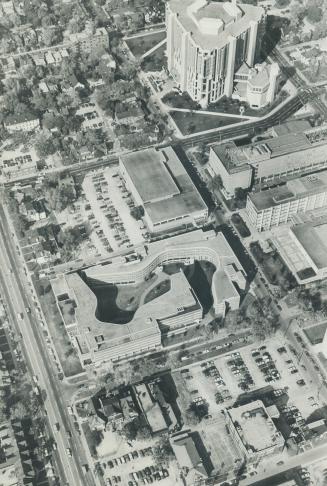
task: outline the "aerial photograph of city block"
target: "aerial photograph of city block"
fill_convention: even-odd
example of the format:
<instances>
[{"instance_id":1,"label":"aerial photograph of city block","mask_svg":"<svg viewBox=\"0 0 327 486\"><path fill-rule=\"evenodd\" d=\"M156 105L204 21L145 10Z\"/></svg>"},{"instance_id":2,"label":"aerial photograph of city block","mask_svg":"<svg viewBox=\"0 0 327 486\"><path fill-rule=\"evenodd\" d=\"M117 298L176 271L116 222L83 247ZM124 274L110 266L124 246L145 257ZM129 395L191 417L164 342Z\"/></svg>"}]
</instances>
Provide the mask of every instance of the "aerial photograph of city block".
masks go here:
<instances>
[{"instance_id":1,"label":"aerial photograph of city block","mask_svg":"<svg viewBox=\"0 0 327 486\"><path fill-rule=\"evenodd\" d=\"M0 0L0 486L327 486L327 0Z\"/></svg>"}]
</instances>

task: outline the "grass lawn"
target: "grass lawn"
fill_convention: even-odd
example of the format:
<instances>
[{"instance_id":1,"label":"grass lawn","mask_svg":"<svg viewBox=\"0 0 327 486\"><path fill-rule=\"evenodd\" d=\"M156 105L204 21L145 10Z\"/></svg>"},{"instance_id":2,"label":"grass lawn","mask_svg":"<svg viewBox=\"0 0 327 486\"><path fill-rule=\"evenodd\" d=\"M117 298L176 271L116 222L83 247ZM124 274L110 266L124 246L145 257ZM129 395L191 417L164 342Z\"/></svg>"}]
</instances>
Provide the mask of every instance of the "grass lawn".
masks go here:
<instances>
[{"instance_id":1,"label":"grass lawn","mask_svg":"<svg viewBox=\"0 0 327 486\"><path fill-rule=\"evenodd\" d=\"M75 375L84 371L80 363L80 361L75 350L72 346L61 317L56 302L55 297L51 289L39 297L40 301L49 329L51 335L61 364L66 378ZM47 282L40 282L44 288L48 288L50 282L46 281ZM41 287L36 283L35 287L37 290Z\"/></svg>"},{"instance_id":2,"label":"grass lawn","mask_svg":"<svg viewBox=\"0 0 327 486\"><path fill-rule=\"evenodd\" d=\"M153 284L158 277L154 274L151 278L137 285L128 285L118 286L111 284L105 284L94 281L86 282L87 284L97 297L97 303L96 318L103 322L109 322L117 324L126 324L132 320L136 310L139 306L142 294Z\"/></svg>"},{"instance_id":3,"label":"grass lawn","mask_svg":"<svg viewBox=\"0 0 327 486\"><path fill-rule=\"evenodd\" d=\"M153 53L146 57L142 62L142 70L146 72L161 71L163 67L167 67L167 59L165 55L166 45L164 44L153 52Z\"/></svg>"},{"instance_id":4,"label":"grass lawn","mask_svg":"<svg viewBox=\"0 0 327 486\"><path fill-rule=\"evenodd\" d=\"M149 34L136 37L127 39L125 41L133 55L136 57L140 57L160 42L165 39L166 35L165 30L160 32L156 32Z\"/></svg>"},{"instance_id":5,"label":"grass lawn","mask_svg":"<svg viewBox=\"0 0 327 486\"><path fill-rule=\"evenodd\" d=\"M324 337L327 327L327 322L326 322L319 324L306 329L303 330L311 343L313 345L321 343Z\"/></svg>"},{"instance_id":6,"label":"grass lawn","mask_svg":"<svg viewBox=\"0 0 327 486\"><path fill-rule=\"evenodd\" d=\"M273 285L278 285L284 293L297 286L297 284L293 276L287 268L283 262L277 251L275 251L268 253L263 252L258 242L253 242L250 246L251 253L252 253L256 261L261 267L265 275L269 282Z\"/></svg>"},{"instance_id":7,"label":"grass lawn","mask_svg":"<svg viewBox=\"0 0 327 486\"><path fill-rule=\"evenodd\" d=\"M169 111L171 116L183 135L188 135L212 129L219 128L237 123L244 121L246 120L242 118L235 118L215 116L208 115L197 113L173 111Z\"/></svg>"},{"instance_id":8,"label":"grass lawn","mask_svg":"<svg viewBox=\"0 0 327 486\"><path fill-rule=\"evenodd\" d=\"M220 99L217 103L211 105L205 110L215 112L222 112L228 114L240 114L240 107L244 108L243 114L246 116L251 116L260 117L265 115L268 113L280 103L287 98L288 94L282 90L276 98L273 103L264 107L260 109L252 109L247 103L237 100L229 98L224 97Z\"/></svg>"},{"instance_id":9,"label":"grass lawn","mask_svg":"<svg viewBox=\"0 0 327 486\"><path fill-rule=\"evenodd\" d=\"M165 279L149 291L149 293L145 296L144 300L144 304L145 304L163 295L168 292L171 288L171 283L170 279Z\"/></svg>"}]
</instances>

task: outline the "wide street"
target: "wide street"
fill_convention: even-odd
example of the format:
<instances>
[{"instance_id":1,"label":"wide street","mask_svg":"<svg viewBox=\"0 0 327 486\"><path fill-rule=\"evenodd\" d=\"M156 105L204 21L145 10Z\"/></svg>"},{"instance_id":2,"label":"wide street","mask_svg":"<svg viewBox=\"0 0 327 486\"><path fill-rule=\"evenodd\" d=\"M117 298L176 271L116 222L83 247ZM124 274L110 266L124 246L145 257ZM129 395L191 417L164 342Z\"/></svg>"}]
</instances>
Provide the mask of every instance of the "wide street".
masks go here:
<instances>
[{"instance_id":1,"label":"wide street","mask_svg":"<svg viewBox=\"0 0 327 486\"><path fill-rule=\"evenodd\" d=\"M26 358L34 374L37 378L40 389L45 391L45 401L44 405L57 447L57 454L60 466L60 471L65 481L63 484L71 486L93 486L94 482L91 474L84 475L80 462L80 449L79 440L70 424L67 410L60 391L58 382L54 375L46 349L40 337L40 331L37 327L38 321L33 309L33 302L24 286L24 276L20 269L20 265L11 244L11 236L6 223L2 205L0 211L0 263L2 274L2 285L10 313L18 333L21 337ZM67 437L67 430L71 430L72 438ZM72 458L68 452L69 448L72 452ZM57 428L55 424L59 424L59 432Z\"/></svg>"}]
</instances>

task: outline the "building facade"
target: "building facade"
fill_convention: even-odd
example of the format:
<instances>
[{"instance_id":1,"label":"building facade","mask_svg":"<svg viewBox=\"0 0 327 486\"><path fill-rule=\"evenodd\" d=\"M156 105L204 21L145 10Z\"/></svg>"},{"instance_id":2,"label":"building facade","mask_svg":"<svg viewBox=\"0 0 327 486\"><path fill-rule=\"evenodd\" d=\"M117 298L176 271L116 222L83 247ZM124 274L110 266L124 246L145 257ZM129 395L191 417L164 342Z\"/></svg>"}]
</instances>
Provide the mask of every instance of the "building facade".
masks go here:
<instances>
[{"instance_id":1,"label":"building facade","mask_svg":"<svg viewBox=\"0 0 327 486\"><path fill-rule=\"evenodd\" d=\"M36 130L40 128L40 122L39 118L32 115L27 114L25 115L20 115L9 117L7 117L4 123L5 128L7 129L9 133L18 132L16 131L30 132Z\"/></svg>"},{"instance_id":2,"label":"building facade","mask_svg":"<svg viewBox=\"0 0 327 486\"><path fill-rule=\"evenodd\" d=\"M222 191L227 198L233 197L236 188L249 189L253 183L262 187L280 184L292 178L297 178L303 175L327 168L327 124L316 127L307 127L304 123L301 128L288 124L280 125L280 129L272 130L270 135L264 140L244 145L240 145L232 141L215 144L211 146L209 160L208 169L212 177L217 175L221 177L223 186Z\"/></svg>"},{"instance_id":3,"label":"building facade","mask_svg":"<svg viewBox=\"0 0 327 486\"><path fill-rule=\"evenodd\" d=\"M327 206L327 170L322 172L304 177L291 180L287 184L256 193L250 193L247 198L246 209L251 224L259 231L264 231L280 225L289 222L295 214L302 213Z\"/></svg>"},{"instance_id":4,"label":"building facade","mask_svg":"<svg viewBox=\"0 0 327 486\"><path fill-rule=\"evenodd\" d=\"M260 40L264 31L265 19L264 9L250 5L238 4L234 1L230 2L216 2L209 0L170 0L166 5L167 50L168 64L168 70L183 91L188 92L192 99L204 106L217 101L224 95L230 97L233 91L234 74L244 62L250 67L254 66L256 59Z\"/></svg>"},{"instance_id":5,"label":"building facade","mask_svg":"<svg viewBox=\"0 0 327 486\"><path fill-rule=\"evenodd\" d=\"M259 64L251 68L244 64L241 66L240 70L235 73L235 88L232 97L241 101L246 102L254 109L260 109L267 105L271 104L274 100L278 90L280 74L280 70L277 63L269 64Z\"/></svg>"},{"instance_id":6,"label":"building facade","mask_svg":"<svg viewBox=\"0 0 327 486\"><path fill-rule=\"evenodd\" d=\"M74 49L89 53L102 48L107 50L109 47L109 38L108 33L104 27L97 28L94 33L90 27L86 26L85 30L81 32L77 33L70 34L69 40Z\"/></svg>"}]
</instances>

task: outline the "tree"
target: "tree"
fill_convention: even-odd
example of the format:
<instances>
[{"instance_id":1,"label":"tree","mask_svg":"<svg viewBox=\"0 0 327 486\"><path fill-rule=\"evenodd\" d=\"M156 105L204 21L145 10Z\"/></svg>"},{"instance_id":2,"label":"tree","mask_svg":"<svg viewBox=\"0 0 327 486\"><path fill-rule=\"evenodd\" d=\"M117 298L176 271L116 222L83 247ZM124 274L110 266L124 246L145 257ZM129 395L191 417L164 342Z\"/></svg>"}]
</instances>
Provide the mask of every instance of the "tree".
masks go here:
<instances>
[{"instance_id":1,"label":"tree","mask_svg":"<svg viewBox=\"0 0 327 486\"><path fill-rule=\"evenodd\" d=\"M320 21L323 13L321 8L319 6L313 5L307 8L305 12L306 16L309 21L309 22L316 23Z\"/></svg>"},{"instance_id":2,"label":"tree","mask_svg":"<svg viewBox=\"0 0 327 486\"><path fill-rule=\"evenodd\" d=\"M209 408L209 404L206 402L202 402L198 403L192 402L188 410L189 414L194 416L197 420L197 422L199 422L205 417L208 415Z\"/></svg>"},{"instance_id":3,"label":"tree","mask_svg":"<svg viewBox=\"0 0 327 486\"><path fill-rule=\"evenodd\" d=\"M86 21L84 17L80 15L75 12L74 15L69 22L68 27L68 31L69 29L70 33L78 33L84 30Z\"/></svg>"},{"instance_id":4,"label":"tree","mask_svg":"<svg viewBox=\"0 0 327 486\"><path fill-rule=\"evenodd\" d=\"M124 80L119 80L111 85L101 89L97 91L97 102L102 109L105 110L112 107L112 103L115 103L120 101L124 101L128 95L132 94L134 86L132 82Z\"/></svg>"},{"instance_id":5,"label":"tree","mask_svg":"<svg viewBox=\"0 0 327 486\"><path fill-rule=\"evenodd\" d=\"M174 453L170 443L168 437L162 437L159 443L154 446L153 451L153 455L156 463L161 465L164 464L168 464L174 457Z\"/></svg>"},{"instance_id":6,"label":"tree","mask_svg":"<svg viewBox=\"0 0 327 486\"><path fill-rule=\"evenodd\" d=\"M137 438L141 440L149 438L151 435L149 427L144 419L143 415L142 415L135 418L131 421L125 423L122 429L122 433L126 438L128 440L134 440Z\"/></svg>"},{"instance_id":7,"label":"tree","mask_svg":"<svg viewBox=\"0 0 327 486\"><path fill-rule=\"evenodd\" d=\"M127 61L122 64L120 68L120 74L122 78L128 81L135 79L140 68L140 63L137 61Z\"/></svg>"},{"instance_id":8,"label":"tree","mask_svg":"<svg viewBox=\"0 0 327 486\"><path fill-rule=\"evenodd\" d=\"M136 206L131 209L130 212L131 215L134 219L139 220L144 216L144 210L143 206Z\"/></svg>"},{"instance_id":9,"label":"tree","mask_svg":"<svg viewBox=\"0 0 327 486\"><path fill-rule=\"evenodd\" d=\"M218 174L208 180L208 189L212 192L219 190L223 187L223 184L221 176Z\"/></svg>"},{"instance_id":10,"label":"tree","mask_svg":"<svg viewBox=\"0 0 327 486\"><path fill-rule=\"evenodd\" d=\"M52 112L47 112L49 113L45 113L42 119L42 122L43 128L50 130L54 128L61 128L64 124L63 118L59 116Z\"/></svg>"},{"instance_id":11,"label":"tree","mask_svg":"<svg viewBox=\"0 0 327 486\"><path fill-rule=\"evenodd\" d=\"M42 29L42 38L44 45L48 47L54 45L59 44L62 40L62 36L61 32L57 29L51 28L46 28L46 27Z\"/></svg>"},{"instance_id":12,"label":"tree","mask_svg":"<svg viewBox=\"0 0 327 486\"><path fill-rule=\"evenodd\" d=\"M42 131L37 134L35 141L35 148L37 152L37 154L41 157L46 157L50 155L52 155L56 152L58 148L52 136L45 133L45 132Z\"/></svg>"}]
</instances>

